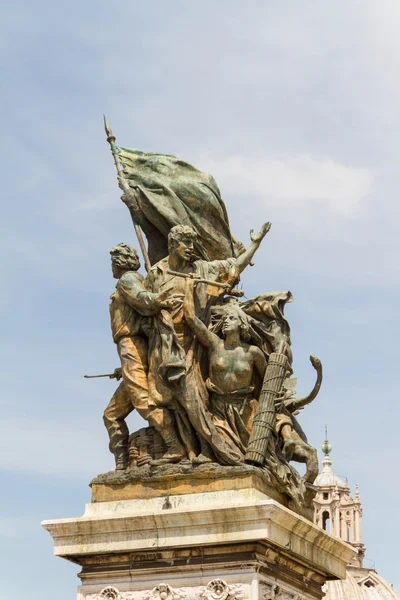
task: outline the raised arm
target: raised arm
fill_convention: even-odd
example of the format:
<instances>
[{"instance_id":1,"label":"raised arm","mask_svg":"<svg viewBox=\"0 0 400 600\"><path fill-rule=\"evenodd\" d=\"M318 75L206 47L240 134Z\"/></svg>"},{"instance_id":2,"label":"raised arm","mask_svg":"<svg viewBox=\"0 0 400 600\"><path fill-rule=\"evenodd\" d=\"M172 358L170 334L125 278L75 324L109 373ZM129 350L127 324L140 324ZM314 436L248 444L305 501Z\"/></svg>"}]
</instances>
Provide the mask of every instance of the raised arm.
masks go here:
<instances>
[{"instance_id":1,"label":"raised arm","mask_svg":"<svg viewBox=\"0 0 400 600\"><path fill-rule=\"evenodd\" d=\"M253 230L250 231L251 242L248 248L238 256L236 263L240 273L249 265L255 253L259 247L263 239L270 229L271 227L271 223L267 222L262 227L258 234L254 234Z\"/></svg>"},{"instance_id":2,"label":"raised arm","mask_svg":"<svg viewBox=\"0 0 400 600\"><path fill-rule=\"evenodd\" d=\"M188 325L193 331L203 346L208 347L214 346L219 340L218 336L211 332L201 320L195 315L194 299L193 295L194 291L194 281L191 279L186 279L185 286L185 296L183 305L183 309L185 320Z\"/></svg>"}]
</instances>

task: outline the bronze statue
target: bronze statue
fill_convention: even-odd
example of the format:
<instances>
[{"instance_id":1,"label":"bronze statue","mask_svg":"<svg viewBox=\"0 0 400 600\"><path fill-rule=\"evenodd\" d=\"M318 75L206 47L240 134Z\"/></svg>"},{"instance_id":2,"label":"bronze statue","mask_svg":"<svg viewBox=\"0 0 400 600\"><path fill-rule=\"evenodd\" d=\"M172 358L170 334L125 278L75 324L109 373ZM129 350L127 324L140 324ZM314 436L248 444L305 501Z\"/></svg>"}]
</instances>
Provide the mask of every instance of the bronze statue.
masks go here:
<instances>
[{"instance_id":1,"label":"bronze statue","mask_svg":"<svg viewBox=\"0 0 400 600\"><path fill-rule=\"evenodd\" d=\"M222 337L220 337L206 326L196 315L193 297L194 281L186 280L186 290L184 306L185 321L193 331L201 344L208 349L209 376L205 384L210 394L209 403L209 410L216 428L220 430L223 436L228 436L236 444L239 450L244 456L252 426L257 402L255 395L254 371L262 381L264 376L267 362L264 354L260 348L250 344L250 327L247 316L235 301L227 304L220 325Z\"/></svg>"},{"instance_id":2,"label":"bronze statue","mask_svg":"<svg viewBox=\"0 0 400 600\"><path fill-rule=\"evenodd\" d=\"M224 260L207 261L194 257L194 251L197 235L189 226L174 226L168 234L168 256L157 263L149 270L146 280L146 287L154 292L159 292L167 286L172 286L176 294L184 296L186 275L201 279L196 288L196 312L200 319L206 320L209 309L223 293L231 289L242 271L251 261L262 240L270 228L270 224L266 223L257 236L251 232L251 243L247 250L243 251L238 258L230 257ZM201 355L192 331L185 320L182 306L178 305L171 313L175 331L186 356L186 377L182 380L180 389L169 389L158 380L158 391L165 396L171 395L184 409L192 426L196 432L200 446L200 452L193 458L196 463L212 461L216 456L222 464L236 464L240 461L241 455L236 446L229 443L218 431L210 421L206 413L206 403L207 391L200 372ZM157 367L149 369L153 373L157 373Z\"/></svg>"},{"instance_id":3,"label":"bronze statue","mask_svg":"<svg viewBox=\"0 0 400 600\"><path fill-rule=\"evenodd\" d=\"M111 130L106 122L106 130L117 169L119 185L124 191L122 199L129 209L145 262L147 277L140 276L138 255L132 247L120 244L111 250L113 275L118 280L110 308L112 330L122 368L109 376L123 379L103 415L118 471L141 469L142 465L177 464L186 469L211 463L266 471L280 492L284 492L299 504L310 501L309 490L318 469L316 452L310 445L296 418L298 411L316 397L322 381L322 365L316 357L310 358L317 372L317 381L312 392L304 399L293 398L290 328L284 314L285 305L292 300L291 292L270 292L242 302L236 286L270 228L270 223L265 223L258 234L250 232L250 245L246 248L231 235L227 210L213 178L174 156L142 152L117 147ZM148 427L130 436L124 419L134 408L149 423ZM306 462L306 473L302 479L290 461ZM141 230L147 238L147 248Z\"/></svg>"},{"instance_id":4,"label":"bronze statue","mask_svg":"<svg viewBox=\"0 0 400 600\"><path fill-rule=\"evenodd\" d=\"M276 431L281 439L281 445L282 451L288 461L293 461L306 464L306 471L303 478L305 482L313 484L318 474L318 458L316 449L309 445L307 438L296 417L300 410L315 399L319 392L322 382L323 374L321 361L315 356L311 355L310 358L311 363L317 373L317 379L311 392L305 398L294 398L292 389L283 389L281 397L277 399L277 406Z\"/></svg>"},{"instance_id":5,"label":"bronze statue","mask_svg":"<svg viewBox=\"0 0 400 600\"><path fill-rule=\"evenodd\" d=\"M198 236L191 227L178 225L172 228L168 235L168 256L151 267L147 276L147 288L153 291L159 291L167 285L172 286L175 292L183 295L185 290L185 278L179 274L194 275L210 282L212 288L212 282L225 284L227 289L233 286L246 266L250 264L253 257L270 228L270 223L265 223L258 234L251 233L251 243L248 248L243 250L238 258L232 257L222 260L207 261L197 258L195 254L195 245ZM185 337L185 333L192 337L184 323L182 306L179 306L173 313L175 329L184 347L188 342ZM198 288L197 301L197 309L204 319L209 300L209 295L206 286L202 285Z\"/></svg>"},{"instance_id":6,"label":"bronze statue","mask_svg":"<svg viewBox=\"0 0 400 600\"><path fill-rule=\"evenodd\" d=\"M167 448L165 459L178 460L184 457L184 451L176 435L172 415L167 408L157 406L156 400L149 395L148 374L148 341L146 333L149 325L148 317L159 313L164 308L173 309L180 304L180 300L171 296L168 288L157 294L146 291L143 284L145 278L137 272L140 264L136 250L132 247L121 243L110 250L113 276L118 280L115 292L111 295L110 314L113 339L116 344L121 363L122 382L117 389L104 412L104 420L110 439L110 451L115 455L116 469L125 469L128 465L128 438L129 434L125 419L134 409L158 431L163 439Z\"/></svg>"}]
</instances>

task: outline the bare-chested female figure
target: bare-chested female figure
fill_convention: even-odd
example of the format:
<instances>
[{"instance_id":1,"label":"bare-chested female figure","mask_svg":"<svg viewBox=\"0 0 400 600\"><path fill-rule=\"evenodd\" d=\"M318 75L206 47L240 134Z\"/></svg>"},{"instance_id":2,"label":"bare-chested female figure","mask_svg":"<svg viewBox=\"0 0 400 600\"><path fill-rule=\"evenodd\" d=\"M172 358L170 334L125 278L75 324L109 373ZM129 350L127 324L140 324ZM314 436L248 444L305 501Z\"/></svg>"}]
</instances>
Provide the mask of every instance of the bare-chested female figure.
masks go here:
<instances>
[{"instance_id":1,"label":"bare-chested female figure","mask_svg":"<svg viewBox=\"0 0 400 600\"><path fill-rule=\"evenodd\" d=\"M254 397L254 375L256 371L263 380L266 367L266 359L261 349L248 343L250 339L247 316L235 302L228 304L222 319L222 338L210 331L202 321L195 314L193 295L194 281L186 280L184 312L186 322L193 331L202 345L208 349L209 371L209 377L207 381L207 387L210 393L209 407L215 427L224 435L230 437L241 451L245 452L257 405L257 401Z\"/></svg>"}]
</instances>

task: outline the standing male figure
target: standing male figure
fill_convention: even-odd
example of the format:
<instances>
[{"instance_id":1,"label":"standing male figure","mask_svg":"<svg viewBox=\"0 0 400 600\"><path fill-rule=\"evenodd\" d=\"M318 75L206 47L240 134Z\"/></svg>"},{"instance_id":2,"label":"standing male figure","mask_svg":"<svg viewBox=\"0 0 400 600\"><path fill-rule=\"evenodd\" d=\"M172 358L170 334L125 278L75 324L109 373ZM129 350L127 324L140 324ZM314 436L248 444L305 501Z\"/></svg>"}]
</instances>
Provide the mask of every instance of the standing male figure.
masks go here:
<instances>
[{"instance_id":1,"label":"standing male figure","mask_svg":"<svg viewBox=\"0 0 400 600\"><path fill-rule=\"evenodd\" d=\"M155 293L172 287L175 293L184 296L185 290L185 279L167 272L169 271L191 275L212 281L233 285L241 273L250 263L254 255L271 226L271 223L265 223L257 235L250 231L251 242L247 250L241 245L241 253L238 257L212 261L196 260L194 253L194 245L197 235L191 227L179 225L173 227L170 231L168 237L168 256L152 266L147 276L146 287ZM180 302L172 311L172 315L176 333L181 344L186 347L194 337L189 327L185 326L182 304ZM207 287L203 284L197 287L197 303L196 310L198 318L204 318L207 305Z\"/></svg>"},{"instance_id":2,"label":"standing male figure","mask_svg":"<svg viewBox=\"0 0 400 600\"><path fill-rule=\"evenodd\" d=\"M196 260L194 254L194 243L197 235L191 227L179 225L173 227L168 234L168 249L169 255L153 266L147 276L146 287L154 293L159 293L172 287L175 293L184 296L185 280L179 273L196 276L206 280L233 285L243 270L251 261L262 240L270 229L270 223L265 223L258 234L251 233L251 243L238 257L212 261ZM198 436L201 445L200 454L193 462L205 462L213 459L210 448L222 464L236 464L244 459L235 446L229 447L229 445L212 424L211 418L206 409L207 392L200 371L200 360L201 348L196 347L193 332L185 321L182 304L177 304L171 311L175 331L180 344L184 348L187 360L186 369L186 377L182 381L180 402L184 406L190 421ZM199 283L196 289L195 307L196 315L203 322L207 317L207 310L210 305L209 286L204 283Z\"/></svg>"},{"instance_id":3,"label":"standing male figure","mask_svg":"<svg viewBox=\"0 0 400 600\"><path fill-rule=\"evenodd\" d=\"M111 297L110 311L112 334L121 362L122 381L105 410L103 419L110 439L110 451L114 454L117 471L128 467L128 443L129 433L125 419L134 409L159 432L167 448L163 458L171 462L178 461L185 457L185 452L177 436L172 412L167 408L158 406L149 393L148 376L148 341L146 333L151 325L149 318L159 314L162 309L176 309L181 301L173 297L169 297L170 288L157 293L148 292L143 286L144 278L138 271L140 264L136 250L130 246L122 243L111 249L112 274L118 281L115 292Z\"/></svg>"}]
</instances>

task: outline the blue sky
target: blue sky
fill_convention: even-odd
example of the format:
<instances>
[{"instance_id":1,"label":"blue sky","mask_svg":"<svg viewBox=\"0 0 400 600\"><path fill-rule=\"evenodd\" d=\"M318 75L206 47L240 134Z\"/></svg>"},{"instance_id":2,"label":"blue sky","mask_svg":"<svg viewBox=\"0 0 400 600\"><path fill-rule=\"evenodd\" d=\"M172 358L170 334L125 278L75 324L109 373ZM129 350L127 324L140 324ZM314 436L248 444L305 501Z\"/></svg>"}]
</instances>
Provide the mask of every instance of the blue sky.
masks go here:
<instances>
[{"instance_id":1,"label":"blue sky","mask_svg":"<svg viewBox=\"0 0 400 600\"><path fill-rule=\"evenodd\" d=\"M119 364L109 329L108 302L114 286L109 267L109 248L121 241L136 243L127 209L121 204L112 160L103 132L102 115L105 111L121 146L177 154L215 176L228 208L233 234L247 244L249 230L270 219L274 226L242 281L248 298L269 290L291 290L296 300L286 309L291 326L299 393L307 392L315 378L307 357L314 352L324 361L325 377L321 395L300 417L311 442L319 448L328 422L334 470L354 487L358 481L364 509L364 537L369 565L375 564L380 574L400 590L398 563L398 423L400 415L396 383L398 369L399 207L400 4L394 0L338 0L334 3L276 0L227 0L126 2L18 0L2 7L0 50L2 73L2 141L1 150L3 204L0 228L2 291L0 467L3 489L0 499L0 559L7 568L2 577L2 595L19 600L39 589L42 600L66 600L75 596L77 567L52 556L52 538L39 526L42 519L79 516L90 499L90 478L113 467L101 415L114 389L113 381L82 379L84 373L108 372ZM133 415L129 423L133 430L140 421Z\"/></svg>"}]
</instances>

